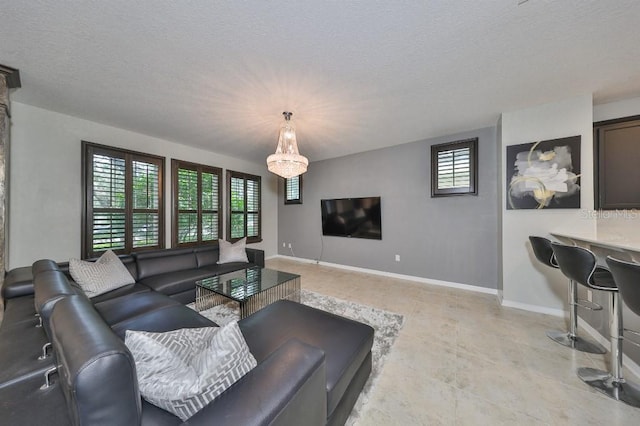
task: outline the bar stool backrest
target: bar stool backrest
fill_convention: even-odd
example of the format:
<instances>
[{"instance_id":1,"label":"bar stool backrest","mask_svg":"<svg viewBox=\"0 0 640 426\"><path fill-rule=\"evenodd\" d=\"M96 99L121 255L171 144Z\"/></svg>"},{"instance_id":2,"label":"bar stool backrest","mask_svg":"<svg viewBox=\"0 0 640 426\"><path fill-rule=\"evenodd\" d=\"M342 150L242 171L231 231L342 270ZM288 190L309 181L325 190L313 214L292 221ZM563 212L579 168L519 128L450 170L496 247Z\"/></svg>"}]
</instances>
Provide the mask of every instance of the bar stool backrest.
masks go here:
<instances>
[{"instance_id":1,"label":"bar stool backrest","mask_svg":"<svg viewBox=\"0 0 640 426\"><path fill-rule=\"evenodd\" d=\"M567 278L585 286L591 287L592 277L596 267L596 256L589 250L581 247L571 246L553 242L551 243L555 257L561 271Z\"/></svg>"},{"instance_id":2,"label":"bar stool backrest","mask_svg":"<svg viewBox=\"0 0 640 426\"><path fill-rule=\"evenodd\" d=\"M629 307L631 311L640 316L640 264L626 261L607 256L607 263L624 302Z\"/></svg>"},{"instance_id":3,"label":"bar stool backrest","mask_svg":"<svg viewBox=\"0 0 640 426\"><path fill-rule=\"evenodd\" d=\"M551 241L547 238L535 236L529 236L529 238L535 257L536 255L537 260L546 265L553 268L559 268L551 245Z\"/></svg>"}]
</instances>

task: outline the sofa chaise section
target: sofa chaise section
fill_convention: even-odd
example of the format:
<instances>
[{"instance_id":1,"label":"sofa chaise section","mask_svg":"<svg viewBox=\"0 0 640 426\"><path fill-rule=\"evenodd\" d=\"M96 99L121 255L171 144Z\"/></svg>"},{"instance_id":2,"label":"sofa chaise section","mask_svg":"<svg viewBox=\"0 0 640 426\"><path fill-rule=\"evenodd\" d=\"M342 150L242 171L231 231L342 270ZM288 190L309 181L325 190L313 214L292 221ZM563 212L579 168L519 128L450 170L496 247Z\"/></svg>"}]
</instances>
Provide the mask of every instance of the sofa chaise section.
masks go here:
<instances>
[{"instance_id":1,"label":"sofa chaise section","mask_svg":"<svg viewBox=\"0 0 640 426\"><path fill-rule=\"evenodd\" d=\"M142 282L89 299L77 284L69 280L62 267L51 261L37 261L33 267L35 295L26 294L5 299L5 316L0 328L0 418L10 424L118 424L165 425L241 424L246 425L341 425L345 423L371 371L372 327L291 301L279 301L238 322L240 329L258 365L186 422L138 397L131 398L132 389L137 389L135 367L128 366L128 352L123 343L127 330L158 332L195 327L217 327L215 323L182 304L179 297L171 297ZM127 262L129 270L154 280L172 273L171 269L192 268L195 260L196 271L220 271L220 267L243 268L245 264L216 265L217 253L210 250L188 250L164 251L165 256L178 256L165 264L152 251L140 257L131 255ZM45 381L45 372L59 366L50 387L40 388ZM52 342L47 358L37 359L45 342ZM259 254L250 260L264 263L264 257ZM38 327L36 313L40 314L43 327ZM118 373L109 374L113 365L117 365ZM122 377L131 377L135 383L129 383Z\"/></svg>"},{"instance_id":2,"label":"sofa chaise section","mask_svg":"<svg viewBox=\"0 0 640 426\"><path fill-rule=\"evenodd\" d=\"M253 355L259 361L274 351L284 342L295 337L312 346L321 348L325 354L326 364L327 424L344 424L371 371L371 350L375 331L368 325L288 300L280 300L244 319L238 323Z\"/></svg>"}]
</instances>

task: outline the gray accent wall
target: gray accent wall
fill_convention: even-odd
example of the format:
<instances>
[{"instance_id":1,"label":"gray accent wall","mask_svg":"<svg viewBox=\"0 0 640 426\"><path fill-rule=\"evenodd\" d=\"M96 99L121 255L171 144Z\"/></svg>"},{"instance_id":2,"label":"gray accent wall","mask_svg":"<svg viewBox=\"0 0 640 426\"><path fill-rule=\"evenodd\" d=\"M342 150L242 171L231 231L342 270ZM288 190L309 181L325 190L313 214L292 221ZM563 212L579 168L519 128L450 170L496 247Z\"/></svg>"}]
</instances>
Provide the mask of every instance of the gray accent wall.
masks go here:
<instances>
[{"instance_id":1,"label":"gray accent wall","mask_svg":"<svg viewBox=\"0 0 640 426\"><path fill-rule=\"evenodd\" d=\"M498 243L497 155L497 137L495 126L443 137L414 142L383 149L310 163L308 172L303 176L303 205L283 205L284 180L280 178L278 210L278 254L424 278L496 289L499 275ZM430 167L430 146L478 136L478 195L431 198ZM380 196L382 207L382 241L340 237L322 236L320 199L346 198ZM400 262L395 261L395 255L400 255ZM300 142L301 150L304 153L304 143Z\"/></svg>"}]
</instances>

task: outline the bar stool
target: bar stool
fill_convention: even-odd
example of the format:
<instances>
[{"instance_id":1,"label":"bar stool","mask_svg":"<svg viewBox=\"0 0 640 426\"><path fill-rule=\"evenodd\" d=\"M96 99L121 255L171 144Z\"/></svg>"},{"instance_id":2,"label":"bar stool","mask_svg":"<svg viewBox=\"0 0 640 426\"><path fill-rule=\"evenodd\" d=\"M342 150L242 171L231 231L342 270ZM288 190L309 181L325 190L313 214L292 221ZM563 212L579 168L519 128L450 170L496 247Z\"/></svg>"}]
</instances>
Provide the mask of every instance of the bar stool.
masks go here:
<instances>
[{"instance_id":1,"label":"bar stool","mask_svg":"<svg viewBox=\"0 0 640 426\"><path fill-rule=\"evenodd\" d=\"M624 261L608 256L607 263L620 292L610 292L609 307L611 313L609 322L610 332L612 373L591 368L578 368L578 375L584 382L612 398L626 403L635 407L640 407L640 387L636 384L628 382L622 377L622 359L623 355L622 346L624 331L636 335L640 335L638 332L623 328L622 307L619 296L635 314L640 315L640 264ZM629 340L628 342L638 346L639 344Z\"/></svg>"},{"instance_id":2,"label":"bar stool","mask_svg":"<svg viewBox=\"0 0 640 426\"><path fill-rule=\"evenodd\" d=\"M594 304L593 308L586 304L591 302L588 302L577 298L577 287L575 281L569 279L569 285L568 296L570 317L569 324L569 331L550 330L546 332L547 336L556 342L565 346L584 352L599 354L605 354L607 349L595 342L590 342L577 335L577 307L579 306L594 310L603 309L599 306ZM529 238L534 254L539 261L549 267L557 269L559 268L553 249L551 241L547 238L535 236L529 236Z\"/></svg>"}]
</instances>

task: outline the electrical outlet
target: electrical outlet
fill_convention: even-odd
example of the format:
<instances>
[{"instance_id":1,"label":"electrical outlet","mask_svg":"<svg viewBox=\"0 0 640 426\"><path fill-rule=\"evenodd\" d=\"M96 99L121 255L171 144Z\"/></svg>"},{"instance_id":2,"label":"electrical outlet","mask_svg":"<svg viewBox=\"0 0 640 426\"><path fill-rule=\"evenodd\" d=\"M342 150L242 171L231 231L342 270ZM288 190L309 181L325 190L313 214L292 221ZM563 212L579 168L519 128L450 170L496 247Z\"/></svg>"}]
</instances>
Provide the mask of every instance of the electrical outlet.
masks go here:
<instances>
[{"instance_id":1,"label":"electrical outlet","mask_svg":"<svg viewBox=\"0 0 640 426\"><path fill-rule=\"evenodd\" d=\"M283 249L284 248L286 248L286 244L284 241L282 244Z\"/></svg>"},{"instance_id":2,"label":"electrical outlet","mask_svg":"<svg viewBox=\"0 0 640 426\"><path fill-rule=\"evenodd\" d=\"M292 248L292 244L290 242L288 245L288 248Z\"/></svg>"},{"instance_id":3,"label":"electrical outlet","mask_svg":"<svg viewBox=\"0 0 640 426\"><path fill-rule=\"evenodd\" d=\"M400 255L398 254L395 255L395 260L396 262L400 262Z\"/></svg>"}]
</instances>

